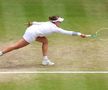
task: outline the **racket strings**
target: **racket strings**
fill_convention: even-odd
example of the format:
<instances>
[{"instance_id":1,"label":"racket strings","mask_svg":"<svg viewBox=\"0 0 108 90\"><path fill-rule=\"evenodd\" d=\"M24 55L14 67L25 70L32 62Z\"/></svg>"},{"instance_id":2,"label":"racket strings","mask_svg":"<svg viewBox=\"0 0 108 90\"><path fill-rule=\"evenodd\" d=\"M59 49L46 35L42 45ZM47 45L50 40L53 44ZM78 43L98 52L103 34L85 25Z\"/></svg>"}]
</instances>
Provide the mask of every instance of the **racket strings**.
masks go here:
<instances>
[{"instance_id":1,"label":"racket strings","mask_svg":"<svg viewBox=\"0 0 108 90\"><path fill-rule=\"evenodd\" d=\"M104 29L103 29L97 32L97 38L99 38L101 40L108 40L108 28Z\"/></svg>"},{"instance_id":2,"label":"racket strings","mask_svg":"<svg viewBox=\"0 0 108 90\"><path fill-rule=\"evenodd\" d=\"M97 34L92 34L91 36L92 38L96 38L97 36Z\"/></svg>"}]
</instances>

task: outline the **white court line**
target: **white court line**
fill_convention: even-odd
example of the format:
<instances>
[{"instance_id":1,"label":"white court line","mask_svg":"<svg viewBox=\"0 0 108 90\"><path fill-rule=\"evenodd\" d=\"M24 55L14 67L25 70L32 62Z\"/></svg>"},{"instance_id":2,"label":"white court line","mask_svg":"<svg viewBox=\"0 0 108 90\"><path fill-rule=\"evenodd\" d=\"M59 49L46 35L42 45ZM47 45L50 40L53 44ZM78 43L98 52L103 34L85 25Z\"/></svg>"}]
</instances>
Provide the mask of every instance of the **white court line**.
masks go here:
<instances>
[{"instance_id":1,"label":"white court line","mask_svg":"<svg viewBox=\"0 0 108 90\"><path fill-rule=\"evenodd\" d=\"M108 71L14 71L12 72L0 72L0 74L108 74Z\"/></svg>"}]
</instances>

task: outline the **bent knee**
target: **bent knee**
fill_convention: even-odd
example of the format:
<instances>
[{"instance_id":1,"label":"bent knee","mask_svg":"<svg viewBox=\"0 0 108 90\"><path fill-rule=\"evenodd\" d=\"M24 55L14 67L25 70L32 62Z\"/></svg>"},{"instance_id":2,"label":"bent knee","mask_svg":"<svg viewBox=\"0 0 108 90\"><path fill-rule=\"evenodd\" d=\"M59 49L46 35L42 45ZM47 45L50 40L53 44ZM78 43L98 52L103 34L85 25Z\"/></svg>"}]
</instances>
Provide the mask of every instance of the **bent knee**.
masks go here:
<instances>
[{"instance_id":1,"label":"bent knee","mask_svg":"<svg viewBox=\"0 0 108 90\"><path fill-rule=\"evenodd\" d=\"M48 44L48 39L44 39L43 42L44 44Z\"/></svg>"},{"instance_id":2,"label":"bent knee","mask_svg":"<svg viewBox=\"0 0 108 90\"><path fill-rule=\"evenodd\" d=\"M38 37L37 40L38 41L44 44L48 44L48 39L45 37Z\"/></svg>"}]
</instances>

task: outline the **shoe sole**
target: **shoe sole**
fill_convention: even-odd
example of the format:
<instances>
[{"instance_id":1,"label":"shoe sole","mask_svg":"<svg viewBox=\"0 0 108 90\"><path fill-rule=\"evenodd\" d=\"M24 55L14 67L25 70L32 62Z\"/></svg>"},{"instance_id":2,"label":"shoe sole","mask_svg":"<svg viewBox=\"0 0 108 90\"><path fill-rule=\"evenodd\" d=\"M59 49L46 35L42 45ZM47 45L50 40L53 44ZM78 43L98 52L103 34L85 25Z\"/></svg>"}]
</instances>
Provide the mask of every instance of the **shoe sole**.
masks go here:
<instances>
[{"instance_id":1,"label":"shoe sole","mask_svg":"<svg viewBox=\"0 0 108 90\"><path fill-rule=\"evenodd\" d=\"M42 65L47 66L53 66L55 64L43 64L42 62Z\"/></svg>"}]
</instances>

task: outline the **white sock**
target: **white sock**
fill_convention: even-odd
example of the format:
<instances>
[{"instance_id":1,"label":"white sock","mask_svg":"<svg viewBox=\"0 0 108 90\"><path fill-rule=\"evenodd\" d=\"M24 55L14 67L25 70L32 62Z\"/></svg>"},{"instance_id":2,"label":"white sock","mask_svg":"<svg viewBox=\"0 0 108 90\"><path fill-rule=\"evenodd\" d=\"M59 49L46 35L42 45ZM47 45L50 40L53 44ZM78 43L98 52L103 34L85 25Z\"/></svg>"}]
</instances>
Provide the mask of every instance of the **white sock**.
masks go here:
<instances>
[{"instance_id":1,"label":"white sock","mask_svg":"<svg viewBox=\"0 0 108 90\"><path fill-rule=\"evenodd\" d=\"M4 55L3 54L2 50L1 52L0 50L0 56Z\"/></svg>"},{"instance_id":2,"label":"white sock","mask_svg":"<svg viewBox=\"0 0 108 90\"><path fill-rule=\"evenodd\" d=\"M48 57L47 56L43 56L44 61L45 60L48 60Z\"/></svg>"}]
</instances>

